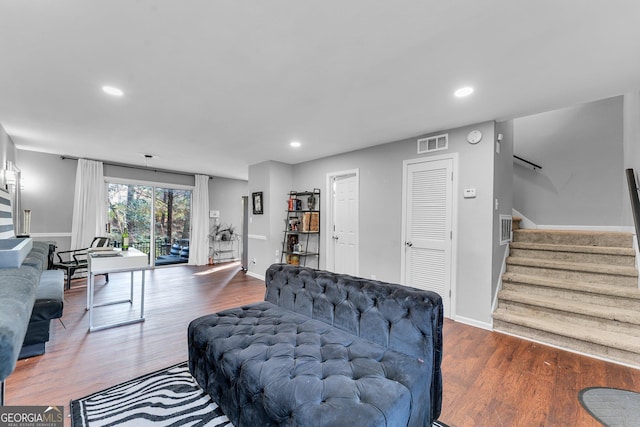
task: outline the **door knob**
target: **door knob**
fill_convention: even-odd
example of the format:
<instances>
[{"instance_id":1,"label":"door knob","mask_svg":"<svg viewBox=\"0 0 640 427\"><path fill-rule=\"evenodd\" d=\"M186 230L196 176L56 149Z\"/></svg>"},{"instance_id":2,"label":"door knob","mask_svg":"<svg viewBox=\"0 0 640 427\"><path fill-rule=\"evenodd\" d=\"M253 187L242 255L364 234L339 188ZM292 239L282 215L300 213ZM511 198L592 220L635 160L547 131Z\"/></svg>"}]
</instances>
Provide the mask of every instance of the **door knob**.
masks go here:
<instances>
[{"instance_id":1,"label":"door knob","mask_svg":"<svg viewBox=\"0 0 640 427\"><path fill-rule=\"evenodd\" d=\"M338 240L340 238L338 236L334 236L332 237L334 240Z\"/></svg>"},{"instance_id":2,"label":"door knob","mask_svg":"<svg viewBox=\"0 0 640 427\"><path fill-rule=\"evenodd\" d=\"M409 242L405 242L405 245L408 247L412 247L413 243L412 245L412 242L408 241Z\"/></svg>"}]
</instances>

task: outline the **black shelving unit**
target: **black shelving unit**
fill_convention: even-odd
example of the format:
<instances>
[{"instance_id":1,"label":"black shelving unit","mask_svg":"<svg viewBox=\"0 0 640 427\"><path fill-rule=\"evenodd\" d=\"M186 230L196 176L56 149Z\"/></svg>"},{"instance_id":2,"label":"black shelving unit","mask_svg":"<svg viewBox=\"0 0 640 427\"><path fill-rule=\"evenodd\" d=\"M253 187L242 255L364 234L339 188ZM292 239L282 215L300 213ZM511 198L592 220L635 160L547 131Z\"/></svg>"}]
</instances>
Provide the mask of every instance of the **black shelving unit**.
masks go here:
<instances>
[{"instance_id":1,"label":"black shelving unit","mask_svg":"<svg viewBox=\"0 0 640 427\"><path fill-rule=\"evenodd\" d=\"M290 264L307 266L319 268L320 259L320 188L312 191L291 191L288 195L288 208L284 222L285 226L281 255L281 262Z\"/></svg>"}]
</instances>

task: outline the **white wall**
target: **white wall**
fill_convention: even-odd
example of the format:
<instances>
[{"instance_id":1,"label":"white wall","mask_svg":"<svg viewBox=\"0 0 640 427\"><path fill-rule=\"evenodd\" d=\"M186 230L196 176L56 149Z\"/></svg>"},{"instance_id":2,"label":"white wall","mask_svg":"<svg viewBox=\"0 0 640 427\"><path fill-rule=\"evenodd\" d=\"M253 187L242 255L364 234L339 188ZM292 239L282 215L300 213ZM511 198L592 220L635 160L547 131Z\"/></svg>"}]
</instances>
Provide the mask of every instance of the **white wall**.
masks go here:
<instances>
[{"instance_id":1,"label":"white wall","mask_svg":"<svg viewBox=\"0 0 640 427\"><path fill-rule=\"evenodd\" d=\"M543 169L536 172L518 165L514 166L514 208L538 225L569 226L617 226L630 225L622 213L623 199L628 194L623 192L624 167L623 132L623 97L616 97L521 118L514 120L514 154L541 165Z\"/></svg>"}]
</instances>

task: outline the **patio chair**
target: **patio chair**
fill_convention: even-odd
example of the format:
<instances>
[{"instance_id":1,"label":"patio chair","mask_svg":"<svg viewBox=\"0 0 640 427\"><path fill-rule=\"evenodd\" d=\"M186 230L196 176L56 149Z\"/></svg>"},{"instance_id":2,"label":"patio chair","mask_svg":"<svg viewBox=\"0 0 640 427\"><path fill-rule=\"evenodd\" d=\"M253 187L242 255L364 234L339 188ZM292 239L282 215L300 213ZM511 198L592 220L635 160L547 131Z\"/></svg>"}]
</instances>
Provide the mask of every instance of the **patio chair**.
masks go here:
<instances>
[{"instance_id":1,"label":"patio chair","mask_svg":"<svg viewBox=\"0 0 640 427\"><path fill-rule=\"evenodd\" d=\"M105 247L111 246L112 242L109 237L95 237L89 247L80 249L64 251L60 251L56 253L58 261L53 263L53 268L65 270L66 278L66 288L67 290L71 288L71 279L75 272L79 270L88 268L88 262L87 258L88 250L92 248ZM107 283L109 280L108 274L104 274Z\"/></svg>"}]
</instances>

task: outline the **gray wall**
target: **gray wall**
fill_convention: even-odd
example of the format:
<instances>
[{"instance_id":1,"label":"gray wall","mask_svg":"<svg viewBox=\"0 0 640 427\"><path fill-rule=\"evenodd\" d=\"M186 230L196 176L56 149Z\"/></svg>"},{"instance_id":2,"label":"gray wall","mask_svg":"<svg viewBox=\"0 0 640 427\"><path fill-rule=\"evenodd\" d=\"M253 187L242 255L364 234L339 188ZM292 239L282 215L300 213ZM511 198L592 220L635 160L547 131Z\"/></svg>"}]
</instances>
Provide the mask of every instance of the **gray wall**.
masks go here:
<instances>
[{"instance_id":1,"label":"gray wall","mask_svg":"<svg viewBox=\"0 0 640 427\"><path fill-rule=\"evenodd\" d=\"M622 184L624 176L623 156L623 97L616 97L526 117L514 120L514 153L542 166L542 170L536 172L518 165L514 165L514 208L538 225L601 226L623 226L631 225L622 213L624 190Z\"/></svg>"},{"instance_id":2,"label":"gray wall","mask_svg":"<svg viewBox=\"0 0 640 427\"><path fill-rule=\"evenodd\" d=\"M69 250L70 242L76 170L77 162L70 160L62 160L60 156L32 151L20 150L18 163L25 181L24 188L22 192L22 204L24 209L31 209L31 233L34 239L41 240L49 240L57 242L58 250Z\"/></svg>"},{"instance_id":3,"label":"gray wall","mask_svg":"<svg viewBox=\"0 0 640 427\"><path fill-rule=\"evenodd\" d=\"M266 188L279 190L279 194L269 197L270 205L265 205L265 215L277 215L270 227L271 219L254 219L250 227L251 233L260 234L276 240L272 242L250 240L250 254L260 262L254 271L262 276L273 257L273 248L281 246L286 193L290 190L302 191L317 188L322 189L322 226L326 215L326 175L330 173L359 168L360 176L360 277L375 275L380 280L399 282L401 277L402 223L402 172L403 160L455 152L459 154L457 204L458 208L457 252L456 281L453 286L456 297L456 314L459 319L486 326L491 324L492 269L494 214L494 140L495 126L493 121L449 130L449 151L423 155L417 155L417 137L291 166L292 175L288 177L283 165L278 172L283 177L277 187L270 182L269 175L272 171L268 161L249 168L249 191L262 191ZM484 136L478 145L469 145L466 140L466 134L473 129L480 129ZM470 187L477 188L476 199L463 199L462 190ZM505 200L502 207L510 212L509 200ZM324 245L326 231L323 226L321 239ZM321 269L325 266L324 249L321 260ZM289 179L290 187L281 189Z\"/></svg>"},{"instance_id":4,"label":"gray wall","mask_svg":"<svg viewBox=\"0 0 640 427\"><path fill-rule=\"evenodd\" d=\"M248 257L249 263L248 270L252 275L263 278L268 267L275 262L280 262L280 254L284 232L284 221L285 217L287 194L291 189L292 181L292 165L274 161L268 161L249 166L249 192L249 228ZM252 192L263 192L263 214L255 216L252 212Z\"/></svg>"},{"instance_id":5,"label":"gray wall","mask_svg":"<svg viewBox=\"0 0 640 427\"><path fill-rule=\"evenodd\" d=\"M25 178L25 187L22 194L23 208L32 210L31 231L35 239L57 241L59 250L67 250L70 245L70 239L77 160L62 160L59 155L19 150L17 163ZM247 191L247 181L213 177L209 186L210 210L219 210L221 214L220 222L240 225L241 212L240 199ZM143 181L185 185L194 185L194 176L148 171L132 168L112 166L105 166L105 176Z\"/></svg>"},{"instance_id":6,"label":"gray wall","mask_svg":"<svg viewBox=\"0 0 640 427\"><path fill-rule=\"evenodd\" d=\"M0 126L0 160L1 162L0 169L6 168L7 161L13 161L17 166L17 150L14 143L1 125ZM0 184L1 188L5 188L4 174L0 174Z\"/></svg>"},{"instance_id":7,"label":"gray wall","mask_svg":"<svg viewBox=\"0 0 640 427\"><path fill-rule=\"evenodd\" d=\"M513 195L513 121L496 122L496 138L498 134L502 134L503 140L498 143L496 139L495 145L500 147L499 153L495 149L494 188L495 197L499 202L498 208L495 212L493 226L493 246L492 289L491 294L495 296L500 278L504 258L508 245L500 245L500 215L512 216Z\"/></svg>"},{"instance_id":8,"label":"gray wall","mask_svg":"<svg viewBox=\"0 0 640 427\"><path fill-rule=\"evenodd\" d=\"M635 170L636 176L640 171L640 90L636 90L624 95L623 108L623 133L624 170L630 168ZM622 183L623 202L622 211L623 217L622 224L627 225L631 225L634 223L628 190L628 184L625 177Z\"/></svg>"},{"instance_id":9,"label":"gray wall","mask_svg":"<svg viewBox=\"0 0 640 427\"><path fill-rule=\"evenodd\" d=\"M233 225L235 229L236 233L241 233L242 223L242 196L246 196L248 192L248 182L243 180L231 179L227 178L215 177L209 183L209 202L211 210L216 210L220 212L219 223L227 225ZM214 221L210 217L210 227L214 226Z\"/></svg>"},{"instance_id":10,"label":"gray wall","mask_svg":"<svg viewBox=\"0 0 640 427\"><path fill-rule=\"evenodd\" d=\"M105 164L104 167L104 176L109 177L140 181L181 185L190 186L195 186L195 180L194 175L188 175L176 173L165 172L143 169ZM73 160L66 160L73 164L75 170L77 162Z\"/></svg>"}]
</instances>

